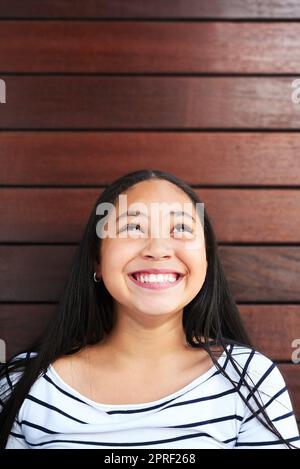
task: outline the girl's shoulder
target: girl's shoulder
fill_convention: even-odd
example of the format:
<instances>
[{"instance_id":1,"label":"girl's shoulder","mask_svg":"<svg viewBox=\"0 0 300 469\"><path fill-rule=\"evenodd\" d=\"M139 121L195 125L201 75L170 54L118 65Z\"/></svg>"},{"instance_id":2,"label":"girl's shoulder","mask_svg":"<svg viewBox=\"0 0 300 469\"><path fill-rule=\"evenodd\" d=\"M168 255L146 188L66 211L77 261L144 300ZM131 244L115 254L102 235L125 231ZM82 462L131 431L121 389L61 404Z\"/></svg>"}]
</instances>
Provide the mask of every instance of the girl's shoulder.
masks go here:
<instances>
[{"instance_id":1,"label":"girl's shoulder","mask_svg":"<svg viewBox=\"0 0 300 469\"><path fill-rule=\"evenodd\" d=\"M29 359L36 357L38 352L28 351L27 352L23 352L16 355L6 362L0 364L0 406L3 406L3 402L8 398L15 385L21 377L24 371Z\"/></svg>"},{"instance_id":2,"label":"girl's shoulder","mask_svg":"<svg viewBox=\"0 0 300 469\"><path fill-rule=\"evenodd\" d=\"M252 347L239 345L231 346L231 356L234 362L229 364L230 370L238 376L242 373L243 378L250 386L265 392L269 391L272 395L277 389L277 391L286 389L286 384L283 375L276 362L264 353ZM237 374L237 369L240 372Z\"/></svg>"},{"instance_id":3,"label":"girl's shoulder","mask_svg":"<svg viewBox=\"0 0 300 469\"><path fill-rule=\"evenodd\" d=\"M275 363L269 356L254 347L233 343L226 348L229 352L231 357L233 357L241 366L245 366L250 367L254 370L255 369L260 369L272 364Z\"/></svg>"}]
</instances>

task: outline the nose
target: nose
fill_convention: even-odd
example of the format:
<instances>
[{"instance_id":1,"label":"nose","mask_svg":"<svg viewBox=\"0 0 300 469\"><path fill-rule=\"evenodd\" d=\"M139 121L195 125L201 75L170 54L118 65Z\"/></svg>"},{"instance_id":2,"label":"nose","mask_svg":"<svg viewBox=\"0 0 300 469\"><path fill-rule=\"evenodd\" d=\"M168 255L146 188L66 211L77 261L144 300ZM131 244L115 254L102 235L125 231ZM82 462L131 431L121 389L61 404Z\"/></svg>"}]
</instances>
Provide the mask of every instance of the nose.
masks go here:
<instances>
[{"instance_id":1,"label":"nose","mask_svg":"<svg viewBox=\"0 0 300 469\"><path fill-rule=\"evenodd\" d=\"M166 240L159 238L150 238L149 241L142 251L142 256L146 258L157 259L164 258L168 259L172 257L173 253L173 250L170 245Z\"/></svg>"}]
</instances>

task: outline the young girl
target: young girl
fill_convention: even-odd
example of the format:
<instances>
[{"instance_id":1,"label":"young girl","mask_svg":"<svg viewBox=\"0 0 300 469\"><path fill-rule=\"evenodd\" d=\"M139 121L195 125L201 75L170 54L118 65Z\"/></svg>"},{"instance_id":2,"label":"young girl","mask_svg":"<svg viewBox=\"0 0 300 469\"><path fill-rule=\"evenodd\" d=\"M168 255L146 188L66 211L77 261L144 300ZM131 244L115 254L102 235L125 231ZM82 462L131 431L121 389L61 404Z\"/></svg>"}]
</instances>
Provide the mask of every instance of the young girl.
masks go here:
<instances>
[{"instance_id":1,"label":"young girl","mask_svg":"<svg viewBox=\"0 0 300 469\"><path fill-rule=\"evenodd\" d=\"M73 262L66 286L55 315L41 339L24 353L20 353L3 366L1 377L2 388L0 426L1 448L128 448L229 448L300 448L300 439L290 398L282 375L275 363L253 348L241 320L219 260L214 232L205 209L202 219L196 208L202 203L190 186L170 174L156 170L140 170L122 177L105 189L95 204ZM177 203L182 207L191 206L193 211L172 210L162 219L170 221L163 235L153 236L149 228L158 228L160 223L154 220L153 203L170 207ZM124 213L118 204L121 195L126 197L127 207L142 206L147 210L128 210ZM116 210L98 214L99 204L109 204ZM103 230L113 221L116 231Z\"/></svg>"}]
</instances>

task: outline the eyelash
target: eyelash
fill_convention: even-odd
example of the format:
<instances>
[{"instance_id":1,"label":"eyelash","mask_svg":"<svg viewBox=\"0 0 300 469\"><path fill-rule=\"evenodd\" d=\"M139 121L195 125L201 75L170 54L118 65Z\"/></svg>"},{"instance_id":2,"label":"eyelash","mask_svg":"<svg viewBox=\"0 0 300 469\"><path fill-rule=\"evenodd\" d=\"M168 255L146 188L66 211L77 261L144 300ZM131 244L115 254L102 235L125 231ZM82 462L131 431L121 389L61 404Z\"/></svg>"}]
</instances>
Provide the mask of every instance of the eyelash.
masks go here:
<instances>
[{"instance_id":1,"label":"eyelash","mask_svg":"<svg viewBox=\"0 0 300 469\"><path fill-rule=\"evenodd\" d=\"M175 227L179 226L187 228L187 230L190 234L191 233L194 231L191 228L186 225L182 223L179 223L175 225ZM140 225L138 224L128 224L119 231L122 231L125 229L128 229L130 227L135 227L139 226L140 228Z\"/></svg>"}]
</instances>

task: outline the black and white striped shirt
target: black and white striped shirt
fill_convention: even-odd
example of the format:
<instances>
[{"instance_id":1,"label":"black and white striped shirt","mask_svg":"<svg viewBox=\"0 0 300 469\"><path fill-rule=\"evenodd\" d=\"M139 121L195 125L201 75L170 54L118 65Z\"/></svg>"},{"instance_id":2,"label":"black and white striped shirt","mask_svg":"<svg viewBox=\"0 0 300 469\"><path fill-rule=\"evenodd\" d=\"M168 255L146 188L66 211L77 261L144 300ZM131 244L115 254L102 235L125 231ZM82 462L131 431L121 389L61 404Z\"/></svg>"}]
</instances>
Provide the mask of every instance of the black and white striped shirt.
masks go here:
<instances>
[{"instance_id":1,"label":"black and white striped shirt","mask_svg":"<svg viewBox=\"0 0 300 469\"><path fill-rule=\"evenodd\" d=\"M190 448L241 449L248 448L279 449L288 448L252 414L232 383L222 375L215 365L206 372L179 390L160 399L150 402L135 404L103 404L95 402L78 392L66 383L50 365L45 373L41 374L31 388L19 411L7 443L6 448L42 449L75 448L152 448ZM260 400L273 423L284 438L300 449L300 438L290 398L283 376L275 363L263 354L248 347L228 345L227 349L237 361L239 369L248 373L247 383L259 391ZM224 352L217 361L224 367L234 383L240 383L240 377ZM253 407L257 408L251 393L247 387L243 385L239 389ZM11 378L17 380L20 373Z\"/></svg>"}]
</instances>

